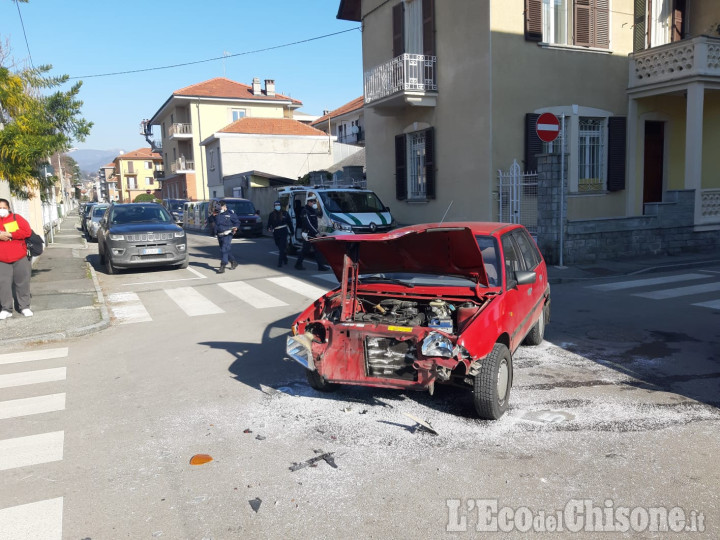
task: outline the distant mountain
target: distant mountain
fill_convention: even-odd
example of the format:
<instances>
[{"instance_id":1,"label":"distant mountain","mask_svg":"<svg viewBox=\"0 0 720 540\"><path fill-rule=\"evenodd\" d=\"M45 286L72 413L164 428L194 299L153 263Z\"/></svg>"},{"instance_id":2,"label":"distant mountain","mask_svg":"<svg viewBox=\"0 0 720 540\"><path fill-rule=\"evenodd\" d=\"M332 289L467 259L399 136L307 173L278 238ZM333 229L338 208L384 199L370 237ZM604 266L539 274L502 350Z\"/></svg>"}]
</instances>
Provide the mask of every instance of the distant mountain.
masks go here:
<instances>
[{"instance_id":1,"label":"distant mountain","mask_svg":"<svg viewBox=\"0 0 720 540\"><path fill-rule=\"evenodd\" d=\"M82 172L86 174L92 174L96 173L100 167L111 162L124 151L120 149L102 150L81 149L68 152L67 155L73 158L78 164Z\"/></svg>"}]
</instances>

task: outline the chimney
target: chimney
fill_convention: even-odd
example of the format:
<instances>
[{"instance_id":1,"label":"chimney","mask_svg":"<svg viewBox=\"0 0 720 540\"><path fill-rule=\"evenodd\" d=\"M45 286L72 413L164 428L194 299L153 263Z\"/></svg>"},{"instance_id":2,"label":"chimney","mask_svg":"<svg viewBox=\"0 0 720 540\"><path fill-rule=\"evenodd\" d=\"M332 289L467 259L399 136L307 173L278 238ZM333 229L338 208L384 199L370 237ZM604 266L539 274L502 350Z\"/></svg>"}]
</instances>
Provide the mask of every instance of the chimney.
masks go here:
<instances>
[{"instance_id":1,"label":"chimney","mask_svg":"<svg viewBox=\"0 0 720 540\"><path fill-rule=\"evenodd\" d=\"M261 90L260 79L256 77L254 77L252 83L252 91L253 95L261 95Z\"/></svg>"},{"instance_id":2,"label":"chimney","mask_svg":"<svg viewBox=\"0 0 720 540\"><path fill-rule=\"evenodd\" d=\"M275 84L274 80L266 79L265 80L265 90L267 97L271 97L275 96Z\"/></svg>"},{"instance_id":3,"label":"chimney","mask_svg":"<svg viewBox=\"0 0 720 540\"><path fill-rule=\"evenodd\" d=\"M325 109L322 114L323 116L327 116L330 112L329 110Z\"/></svg>"}]
</instances>

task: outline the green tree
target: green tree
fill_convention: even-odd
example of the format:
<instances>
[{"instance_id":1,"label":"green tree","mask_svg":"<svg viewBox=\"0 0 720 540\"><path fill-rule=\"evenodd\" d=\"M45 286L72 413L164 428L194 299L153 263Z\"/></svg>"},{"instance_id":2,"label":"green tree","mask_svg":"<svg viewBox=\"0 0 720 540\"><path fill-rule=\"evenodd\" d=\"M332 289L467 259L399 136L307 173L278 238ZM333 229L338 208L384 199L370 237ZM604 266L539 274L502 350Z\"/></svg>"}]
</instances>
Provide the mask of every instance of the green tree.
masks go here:
<instances>
[{"instance_id":1,"label":"green tree","mask_svg":"<svg viewBox=\"0 0 720 540\"><path fill-rule=\"evenodd\" d=\"M152 193L144 193L136 196L133 202L156 202L157 200Z\"/></svg>"},{"instance_id":2,"label":"green tree","mask_svg":"<svg viewBox=\"0 0 720 540\"><path fill-rule=\"evenodd\" d=\"M77 99L82 83L75 83L68 91L56 90L47 96L42 92L54 89L68 81L68 76L53 77L48 75L51 69L49 65L25 69L15 72L0 64L0 177L7 180L14 195L21 198L31 198L33 189L37 188L42 191L55 183L55 177L45 177L42 166L53 153L67 151L74 140L83 141L89 133L93 124L81 117L82 100Z\"/></svg>"}]
</instances>

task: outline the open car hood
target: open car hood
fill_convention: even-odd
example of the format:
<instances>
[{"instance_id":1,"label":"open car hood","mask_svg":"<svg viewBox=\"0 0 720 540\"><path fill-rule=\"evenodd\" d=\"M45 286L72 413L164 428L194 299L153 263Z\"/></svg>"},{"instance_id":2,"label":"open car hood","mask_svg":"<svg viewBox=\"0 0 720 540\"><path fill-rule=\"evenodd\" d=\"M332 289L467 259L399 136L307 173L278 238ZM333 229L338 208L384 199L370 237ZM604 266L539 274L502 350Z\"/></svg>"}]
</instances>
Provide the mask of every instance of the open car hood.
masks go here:
<instances>
[{"instance_id":1,"label":"open car hood","mask_svg":"<svg viewBox=\"0 0 720 540\"><path fill-rule=\"evenodd\" d=\"M474 235L470 228L459 226L444 226L440 224L425 224L398 229L382 234L369 234L326 236L313 240L314 245L325 257L339 281L342 277L344 255L346 254L354 261L358 261L358 274L368 274L390 272L401 272L464 276L483 286L488 286L488 279L484 267L482 255Z\"/></svg>"}]
</instances>

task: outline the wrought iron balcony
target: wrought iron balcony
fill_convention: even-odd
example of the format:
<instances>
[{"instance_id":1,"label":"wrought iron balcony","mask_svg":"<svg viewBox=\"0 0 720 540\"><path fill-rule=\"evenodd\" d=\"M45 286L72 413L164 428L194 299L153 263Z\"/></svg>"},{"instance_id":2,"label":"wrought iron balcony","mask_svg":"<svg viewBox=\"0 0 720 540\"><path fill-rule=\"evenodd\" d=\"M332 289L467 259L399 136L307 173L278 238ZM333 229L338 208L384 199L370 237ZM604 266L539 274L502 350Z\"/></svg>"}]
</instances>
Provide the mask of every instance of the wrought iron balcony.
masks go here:
<instances>
[{"instance_id":1,"label":"wrought iron balcony","mask_svg":"<svg viewBox=\"0 0 720 540\"><path fill-rule=\"evenodd\" d=\"M720 39L702 36L696 38L679 41L630 54L629 79L628 91L631 92L689 82L700 77L706 80L709 78L715 82L720 82Z\"/></svg>"},{"instance_id":2,"label":"wrought iron balcony","mask_svg":"<svg viewBox=\"0 0 720 540\"><path fill-rule=\"evenodd\" d=\"M174 123L169 127L168 135L170 139L192 139L192 125L188 123Z\"/></svg>"},{"instance_id":3,"label":"wrought iron balcony","mask_svg":"<svg viewBox=\"0 0 720 540\"><path fill-rule=\"evenodd\" d=\"M194 162L193 160L189 160L185 158L178 158L171 163L171 173L192 173L195 171Z\"/></svg>"},{"instance_id":4,"label":"wrought iron balcony","mask_svg":"<svg viewBox=\"0 0 720 540\"><path fill-rule=\"evenodd\" d=\"M397 106L405 104L420 106L435 106L437 92L436 65L436 56L430 56L406 53L399 56L366 72L364 78L364 93L366 105L374 105Z\"/></svg>"}]
</instances>

